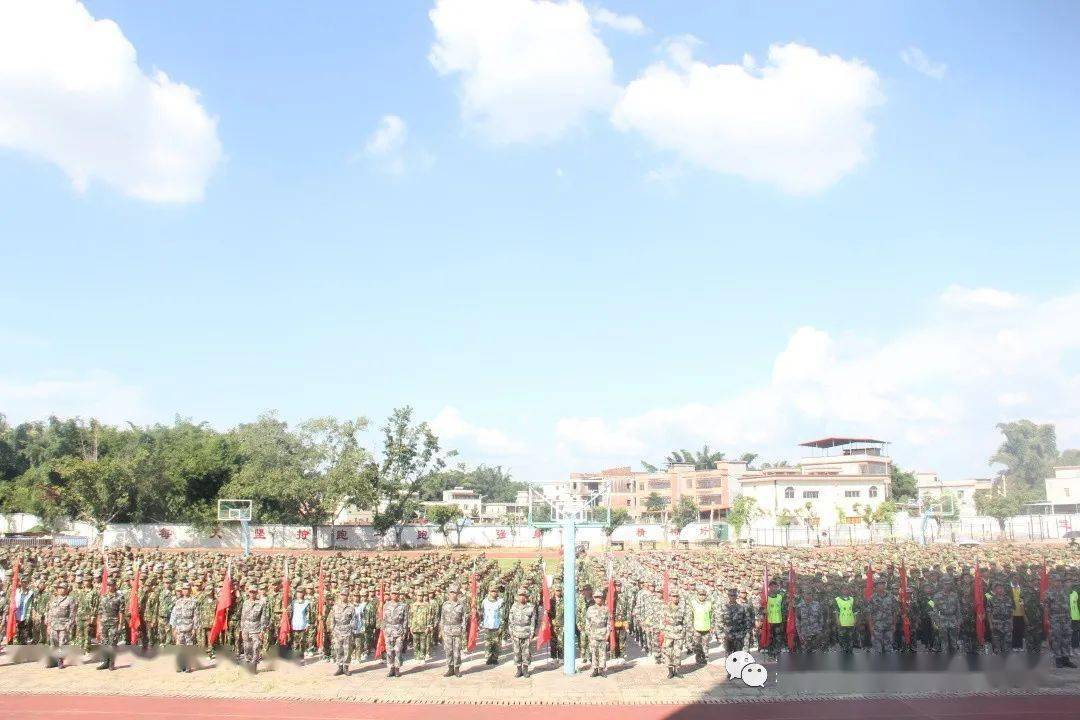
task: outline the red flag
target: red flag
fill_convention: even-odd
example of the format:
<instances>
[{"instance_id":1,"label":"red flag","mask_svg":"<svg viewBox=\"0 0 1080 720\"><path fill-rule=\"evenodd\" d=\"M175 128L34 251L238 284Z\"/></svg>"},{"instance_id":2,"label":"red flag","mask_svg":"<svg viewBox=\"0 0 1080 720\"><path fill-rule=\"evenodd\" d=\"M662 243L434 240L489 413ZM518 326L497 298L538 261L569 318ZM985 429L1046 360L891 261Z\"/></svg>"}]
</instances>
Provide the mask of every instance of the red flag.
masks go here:
<instances>
[{"instance_id":1,"label":"red flag","mask_svg":"<svg viewBox=\"0 0 1080 720\"><path fill-rule=\"evenodd\" d=\"M16 602L17 598L16 596L19 585L19 577L20 563L18 558L16 558L13 569L7 613L5 621L4 643L11 643L17 632L18 623Z\"/></svg>"},{"instance_id":2,"label":"red flag","mask_svg":"<svg viewBox=\"0 0 1080 720\"><path fill-rule=\"evenodd\" d=\"M376 659L380 658L386 650L386 644L384 630L380 628L375 650L374 657ZM377 611L377 616L381 622L383 607L385 600L385 584L380 584L380 588L378 596L379 600Z\"/></svg>"},{"instance_id":3,"label":"red flag","mask_svg":"<svg viewBox=\"0 0 1080 720\"><path fill-rule=\"evenodd\" d=\"M796 633L795 598L796 590L793 566L789 561L788 584L788 595L787 602L788 606L786 622L786 640L789 652L794 652Z\"/></svg>"},{"instance_id":4,"label":"red flag","mask_svg":"<svg viewBox=\"0 0 1080 720\"><path fill-rule=\"evenodd\" d=\"M478 605L478 588L476 574L472 572L470 579L471 613L467 637L466 649L471 652L477 646L479 630Z\"/></svg>"},{"instance_id":5,"label":"red flag","mask_svg":"<svg viewBox=\"0 0 1080 720\"><path fill-rule=\"evenodd\" d=\"M546 644L550 642L552 633L550 613L551 609L551 594L545 573L541 573L542 588L541 605L542 611L540 628L537 636L536 645L537 651Z\"/></svg>"},{"instance_id":6,"label":"red flag","mask_svg":"<svg viewBox=\"0 0 1080 720\"><path fill-rule=\"evenodd\" d=\"M135 570L129 598L128 607L129 641L131 645L136 645L138 642L142 625L142 619L140 609L139 593L140 587L140 573L138 565L135 565Z\"/></svg>"},{"instance_id":7,"label":"red flag","mask_svg":"<svg viewBox=\"0 0 1080 720\"><path fill-rule=\"evenodd\" d=\"M231 565L230 565L223 580L217 599L214 622L210 630L209 637L209 642L212 647L221 633L227 627L227 617L233 602L233 587L231 577Z\"/></svg>"},{"instance_id":8,"label":"red flag","mask_svg":"<svg viewBox=\"0 0 1080 720\"><path fill-rule=\"evenodd\" d=\"M985 642L985 598L982 577L980 567L977 560L975 568L974 581L974 601L976 639L980 649Z\"/></svg>"},{"instance_id":9,"label":"red flag","mask_svg":"<svg viewBox=\"0 0 1080 720\"><path fill-rule=\"evenodd\" d=\"M900 598L903 640L906 647L911 645L911 623L909 615L909 604L910 600L906 567L902 559L900 569Z\"/></svg>"},{"instance_id":10,"label":"red flag","mask_svg":"<svg viewBox=\"0 0 1080 720\"><path fill-rule=\"evenodd\" d=\"M289 615L290 591L290 580L288 576L288 565L286 561L283 573L282 609L277 638L279 646L288 646L291 636L291 619Z\"/></svg>"},{"instance_id":11,"label":"red flag","mask_svg":"<svg viewBox=\"0 0 1080 720\"><path fill-rule=\"evenodd\" d=\"M1049 580L1047 568L1045 561L1042 566L1039 587L1039 595L1040 603L1043 608L1043 624L1044 636L1050 638L1050 627L1049 616L1045 607L1045 601L1049 588Z\"/></svg>"},{"instance_id":12,"label":"red flag","mask_svg":"<svg viewBox=\"0 0 1080 720\"><path fill-rule=\"evenodd\" d=\"M764 571L764 575L762 588L760 596L760 603L764 621L762 621L759 642L759 646L763 649L768 647L771 641L771 628L768 619L767 613L768 591L769 582L768 575L768 567L766 563Z\"/></svg>"},{"instance_id":13,"label":"red flag","mask_svg":"<svg viewBox=\"0 0 1080 720\"><path fill-rule=\"evenodd\" d=\"M874 591L874 583L872 563L868 563L866 573L864 592L864 600L868 601L873 597Z\"/></svg>"},{"instance_id":14,"label":"red flag","mask_svg":"<svg viewBox=\"0 0 1080 720\"><path fill-rule=\"evenodd\" d=\"M607 603L609 614L609 649L614 652L617 642L617 633L615 625L615 611L616 591L614 577L613 575L608 581L607 598Z\"/></svg>"},{"instance_id":15,"label":"red flag","mask_svg":"<svg viewBox=\"0 0 1080 720\"><path fill-rule=\"evenodd\" d=\"M318 650L322 651L325 641L325 577L320 560L317 591L317 616L316 645Z\"/></svg>"},{"instance_id":16,"label":"red flag","mask_svg":"<svg viewBox=\"0 0 1080 720\"><path fill-rule=\"evenodd\" d=\"M663 574L662 595L663 603L667 603L670 597L669 578L669 574L666 569Z\"/></svg>"}]
</instances>

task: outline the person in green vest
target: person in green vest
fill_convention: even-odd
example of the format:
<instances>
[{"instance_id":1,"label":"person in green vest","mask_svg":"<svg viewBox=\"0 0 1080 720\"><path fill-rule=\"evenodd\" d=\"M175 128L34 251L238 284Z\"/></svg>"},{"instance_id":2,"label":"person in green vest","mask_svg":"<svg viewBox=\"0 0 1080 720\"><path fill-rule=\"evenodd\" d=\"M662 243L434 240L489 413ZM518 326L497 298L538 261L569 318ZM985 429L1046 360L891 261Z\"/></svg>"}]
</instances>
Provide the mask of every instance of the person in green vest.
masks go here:
<instances>
[{"instance_id":1,"label":"person in green vest","mask_svg":"<svg viewBox=\"0 0 1080 720\"><path fill-rule=\"evenodd\" d=\"M834 621L837 632L837 640L843 652L848 653L853 651L856 634L856 614L861 610L856 605L856 599L848 587L846 592L842 592L833 598Z\"/></svg>"},{"instance_id":2,"label":"person in green vest","mask_svg":"<svg viewBox=\"0 0 1080 720\"><path fill-rule=\"evenodd\" d=\"M766 621L770 626L770 640L767 650L768 654L774 657L778 656L786 637L785 626L787 603L786 593L782 590L778 579L770 579L766 603Z\"/></svg>"},{"instance_id":3,"label":"person in green vest","mask_svg":"<svg viewBox=\"0 0 1080 720\"><path fill-rule=\"evenodd\" d=\"M1080 586L1075 581L1069 596L1069 602L1072 630L1072 648L1080 647Z\"/></svg>"},{"instance_id":4,"label":"person in green vest","mask_svg":"<svg viewBox=\"0 0 1080 720\"><path fill-rule=\"evenodd\" d=\"M715 631L713 602L709 599L705 586L699 586L696 593L696 597L692 598L690 604L690 610L693 633L690 637L697 664L702 665L706 664L709 638Z\"/></svg>"}]
</instances>

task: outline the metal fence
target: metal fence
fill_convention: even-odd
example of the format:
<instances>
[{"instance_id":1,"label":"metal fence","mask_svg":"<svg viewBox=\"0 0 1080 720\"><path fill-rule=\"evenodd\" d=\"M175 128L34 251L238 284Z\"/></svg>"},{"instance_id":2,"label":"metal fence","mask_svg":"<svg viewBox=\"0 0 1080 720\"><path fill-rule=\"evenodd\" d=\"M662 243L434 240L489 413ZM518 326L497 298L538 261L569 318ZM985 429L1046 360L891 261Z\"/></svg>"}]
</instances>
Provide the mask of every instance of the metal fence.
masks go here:
<instances>
[{"instance_id":1,"label":"metal fence","mask_svg":"<svg viewBox=\"0 0 1080 720\"><path fill-rule=\"evenodd\" d=\"M86 547L89 543L89 539L85 537L75 536L35 537L13 536L0 537L0 546L48 547L59 545L63 545L73 547Z\"/></svg>"},{"instance_id":2,"label":"metal fence","mask_svg":"<svg viewBox=\"0 0 1080 720\"><path fill-rule=\"evenodd\" d=\"M1072 529L1080 530L1080 517L1066 515L1028 515L1007 519L1004 524L983 518L976 520L932 520L924 524L921 518L914 518L904 523L895 525L881 524L870 525L848 524L824 528L800 526L753 528L742 535L758 545L798 547L819 546L842 546L868 544L885 541L944 542L969 542L1062 540Z\"/></svg>"}]
</instances>

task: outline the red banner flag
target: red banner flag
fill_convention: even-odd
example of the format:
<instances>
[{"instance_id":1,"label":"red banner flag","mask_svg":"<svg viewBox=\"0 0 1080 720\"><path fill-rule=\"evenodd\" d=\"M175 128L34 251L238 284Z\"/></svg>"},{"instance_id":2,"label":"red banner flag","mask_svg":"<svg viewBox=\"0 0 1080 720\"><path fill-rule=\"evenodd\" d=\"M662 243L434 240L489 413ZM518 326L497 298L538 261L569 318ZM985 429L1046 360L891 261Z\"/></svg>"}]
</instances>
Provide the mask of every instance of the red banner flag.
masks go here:
<instances>
[{"instance_id":1,"label":"red banner flag","mask_svg":"<svg viewBox=\"0 0 1080 720\"><path fill-rule=\"evenodd\" d=\"M874 580L872 563L867 564L864 592L864 600L868 601L873 597L874 591Z\"/></svg>"},{"instance_id":2,"label":"red banner flag","mask_svg":"<svg viewBox=\"0 0 1080 720\"><path fill-rule=\"evenodd\" d=\"M325 640L325 578L321 562L320 560L318 579L317 592L317 614L316 645L318 650L323 651Z\"/></svg>"},{"instance_id":3,"label":"red banner flag","mask_svg":"<svg viewBox=\"0 0 1080 720\"><path fill-rule=\"evenodd\" d=\"M609 613L609 649L614 652L617 642L617 633L615 625L615 614L616 592L614 576L609 577L607 593L607 605Z\"/></svg>"},{"instance_id":4,"label":"red banner flag","mask_svg":"<svg viewBox=\"0 0 1080 720\"><path fill-rule=\"evenodd\" d=\"M975 568L973 588L974 586L974 600L976 641L980 649L980 651L985 642L985 597L981 570L977 560Z\"/></svg>"},{"instance_id":5,"label":"red banner flag","mask_svg":"<svg viewBox=\"0 0 1080 720\"><path fill-rule=\"evenodd\" d=\"M19 586L19 579L20 563L18 558L16 558L13 568L8 607L5 620L4 643L11 643L16 635L18 626L17 607L17 593Z\"/></svg>"},{"instance_id":6,"label":"red banner flag","mask_svg":"<svg viewBox=\"0 0 1080 720\"><path fill-rule=\"evenodd\" d=\"M466 645L466 649L471 652L477 646L479 631L478 602L478 588L476 574L472 573L470 577L471 612Z\"/></svg>"},{"instance_id":7,"label":"red banner flag","mask_svg":"<svg viewBox=\"0 0 1080 720\"><path fill-rule=\"evenodd\" d=\"M900 567L900 598L902 625L902 633L904 645L910 647L911 643L911 623L909 613L909 608L910 598L906 568L904 561L902 559Z\"/></svg>"},{"instance_id":8,"label":"red banner flag","mask_svg":"<svg viewBox=\"0 0 1080 720\"><path fill-rule=\"evenodd\" d=\"M283 586L281 616L277 637L279 646L288 646L291 636L291 619L289 615L290 591L290 580L288 576L288 564L286 560L283 572Z\"/></svg>"},{"instance_id":9,"label":"red banner flag","mask_svg":"<svg viewBox=\"0 0 1080 720\"><path fill-rule=\"evenodd\" d=\"M666 569L663 574L662 594L662 598L665 604L667 603L670 598L670 586L669 588L670 581L669 574Z\"/></svg>"},{"instance_id":10,"label":"red banner flag","mask_svg":"<svg viewBox=\"0 0 1080 720\"><path fill-rule=\"evenodd\" d=\"M794 652L796 633L795 598L796 593L795 576L792 564L789 563L788 582L788 592L787 603L788 605L786 623L786 640L789 652Z\"/></svg>"},{"instance_id":11,"label":"red banner flag","mask_svg":"<svg viewBox=\"0 0 1080 720\"><path fill-rule=\"evenodd\" d=\"M386 644L384 630L380 627L374 654L374 659L378 659L386 652ZM378 598L377 616L381 622L382 615L385 598L385 584L381 583Z\"/></svg>"},{"instance_id":12,"label":"red banner flag","mask_svg":"<svg viewBox=\"0 0 1080 720\"><path fill-rule=\"evenodd\" d=\"M226 628L228 614L233 602L233 587L231 577L231 564L227 569L218 595L215 613L215 618L209 634L209 643L212 647L221 633Z\"/></svg>"},{"instance_id":13,"label":"red banner flag","mask_svg":"<svg viewBox=\"0 0 1080 720\"><path fill-rule=\"evenodd\" d=\"M135 570L128 603L129 643L134 646L138 643L142 626L142 620L139 595L140 585L140 573L138 565L135 565Z\"/></svg>"},{"instance_id":14,"label":"red banner flag","mask_svg":"<svg viewBox=\"0 0 1080 720\"><path fill-rule=\"evenodd\" d=\"M539 651L541 647L550 642L552 636L551 619L550 615L552 598L546 575L547 574L541 573L541 622L536 641L536 650Z\"/></svg>"},{"instance_id":15,"label":"red banner flag","mask_svg":"<svg viewBox=\"0 0 1080 720\"><path fill-rule=\"evenodd\" d=\"M1044 636L1050 638L1050 625L1049 616L1046 610L1045 604L1045 600L1049 590L1049 580L1047 567L1044 559L1041 571L1039 587L1039 596L1040 604L1043 608L1043 624Z\"/></svg>"},{"instance_id":16,"label":"red banner flag","mask_svg":"<svg viewBox=\"0 0 1080 720\"><path fill-rule=\"evenodd\" d=\"M759 646L763 649L768 647L771 641L771 629L767 615L768 589L769 584L768 573L768 567L766 563L764 571L763 583L760 595L760 603L763 620L761 627L759 642Z\"/></svg>"}]
</instances>

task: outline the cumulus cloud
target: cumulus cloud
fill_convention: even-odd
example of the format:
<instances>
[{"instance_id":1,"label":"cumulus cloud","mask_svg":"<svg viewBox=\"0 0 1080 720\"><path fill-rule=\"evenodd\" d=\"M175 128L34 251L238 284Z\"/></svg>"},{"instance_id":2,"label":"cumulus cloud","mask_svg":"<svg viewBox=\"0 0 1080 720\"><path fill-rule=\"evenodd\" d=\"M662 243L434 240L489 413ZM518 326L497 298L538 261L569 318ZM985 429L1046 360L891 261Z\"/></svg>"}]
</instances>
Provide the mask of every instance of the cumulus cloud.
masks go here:
<instances>
[{"instance_id":1,"label":"cumulus cloud","mask_svg":"<svg viewBox=\"0 0 1080 720\"><path fill-rule=\"evenodd\" d=\"M364 147L364 154L377 162L385 169L392 174L399 175L404 174L405 170L404 150L407 136L407 126L404 120L397 115L387 114L381 118L377 127L369 136Z\"/></svg>"},{"instance_id":2,"label":"cumulus cloud","mask_svg":"<svg viewBox=\"0 0 1080 720\"><path fill-rule=\"evenodd\" d=\"M619 14L602 7L597 7L592 12L592 16L595 22L599 24L624 33L635 35L646 34L647 28L641 19L633 15L629 15Z\"/></svg>"},{"instance_id":3,"label":"cumulus cloud","mask_svg":"<svg viewBox=\"0 0 1080 720\"><path fill-rule=\"evenodd\" d=\"M690 447L704 442L731 451L753 450L789 459L795 452L795 443L823 434L871 435L894 441L894 455L904 465L926 466L946 473L971 475L987 472L986 461L999 441L994 424L1021 416L1058 425L1063 447L1080 441L1080 335L1062 331L1080 319L1080 293L1031 302L976 316L941 297L938 308L920 327L870 343L866 338L837 337L822 329L808 326L796 329L775 358L769 381L723 400L653 409L623 418L571 417L560 419L555 428L561 454L584 468L662 457L673 447Z\"/></svg>"},{"instance_id":4,"label":"cumulus cloud","mask_svg":"<svg viewBox=\"0 0 1080 720\"><path fill-rule=\"evenodd\" d=\"M521 454L525 449L524 444L511 438L500 430L478 426L465 419L457 408L450 406L443 408L429 424L440 440L448 442L465 441L474 449L484 455L497 457Z\"/></svg>"},{"instance_id":5,"label":"cumulus cloud","mask_svg":"<svg viewBox=\"0 0 1080 720\"><path fill-rule=\"evenodd\" d=\"M98 371L83 375L59 375L36 379L20 380L0 377L0 408L10 422L37 420L53 415L60 417L93 417L109 423L138 422L149 421L141 388L126 383L112 373Z\"/></svg>"},{"instance_id":6,"label":"cumulus cloud","mask_svg":"<svg viewBox=\"0 0 1080 720\"><path fill-rule=\"evenodd\" d=\"M826 55L813 48L795 43L771 45L766 64L759 66L753 58L745 55L739 64L709 65L694 58L695 38L680 38L668 43L666 58L652 65L626 87L612 112L612 121L620 130L637 132L660 149L676 153L683 161L716 171L772 184L791 194L811 194L825 190L856 169L867 157L874 131L869 112L885 101L877 72L859 60Z\"/></svg>"},{"instance_id":7,"label":"cumulus cloud","mask_svg":"<svg viewBox=\"0 0 1080 720\"><path fill-rule=\"evenodd\" d=\"M582 123L590 113L608 110L618 91L613 82L613 61L606 47L596 34L589 12L578 0L551 2L547 0L439 0L429 14L436 36L428 58L438 73L458 78L461 113L466 122L496 144L555 140Z\"/></svg>"},{"instance_id":8,"label":"cumulus cloud","mask_svg":"<svg viewBox=\"0 0 1080 720\"><path fill-rule=\"evenodd\" d=\"M921 48L915 46L911 46L901 51L900 56L904 63L918 72L922 74L937 80L941 80L945 77L947 69L947 65L943 63L936 63L930 60Z\"/></svg>"},{"instance_id":9,"label":"cumulus cloud","mask_svg":"<svg viewBox=\"0 0 1080 720\"><path fill-rule=\"evenodd\" d=\"M197 90L172 80L161 69L146 73L138 66L135 49L114 21L95 19L77 0L0 0L0 146L41 158L61 168L80 193L96 180L136 199L157 202L187 202L200 200L222 154L215 121L201 105Z\"/></svg>"},{"instance_id":10,"label":"cumulus cloud","mask_svg":"<svg viewBox=\"0 0 1080 720\"><path fill-rule=\"evenodd\" d=\"M1025 302L1021 296L1008 292L992 288L970 288L958 285L952 285L947 288L942 295L942 302L951 307L965 309L981 309L1002 310L1015 308L1020 306Z\"/></svg>"}]
</instances>

